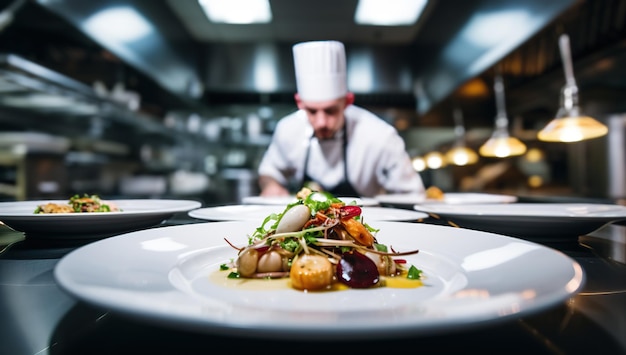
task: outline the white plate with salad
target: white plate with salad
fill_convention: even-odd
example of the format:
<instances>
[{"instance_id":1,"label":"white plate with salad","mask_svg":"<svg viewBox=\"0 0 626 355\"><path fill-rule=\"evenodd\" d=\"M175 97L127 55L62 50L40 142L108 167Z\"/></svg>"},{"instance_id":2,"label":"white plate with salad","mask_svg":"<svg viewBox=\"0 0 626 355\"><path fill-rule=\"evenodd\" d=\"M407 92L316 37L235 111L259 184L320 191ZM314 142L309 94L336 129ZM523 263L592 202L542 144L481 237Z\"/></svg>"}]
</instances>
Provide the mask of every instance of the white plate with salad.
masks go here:
<instances>
[{"instance_id":1,"label":"white plate with salad","mask_svg":"<svg viewBox=\"0 0 626 355\"><path fill-rule=\"evenodd\" d=\"M241 334L279 339L368 339L411 335L418 336L500 322L526 316L562 303L579 291L586 280L583 270L576 261L557 251L532 242L485 232L416 223L380 221L371 226L377 229L376 239L397 251L415 250L419 252L401 257L404 261L420 270L422 286L406 288L376 287L335 291L305 292L289 287L273 287L269 279L266 287L247 288L247 279L228 281L229 271L221 268L238 256L235 246L247 246L249 235L259 227L259 221L227 221L174 226L138 231L97 241L74 250L61 259L54 270L55 279L61 288L78 300L147 322L155 322L178 329L230 335Z\"/></svg>"},{"instance_id":2,"label":"white plate with salad","mask_svg":"<svg viewBox=\"0 0 626 355\"><path fill-rule=\"evenodd\" d=\"M38 206L52 204L58 206L68 205L68 200L38 200L7 202L0 202L0 221L14 230L26 233L26 237L46 239L82 239L127 232L157 225L178 212L184 212L201 207L201 202L188 200L148 199L117 199L104 201L118 208L119 210L102 212L64 213L34 213Z\"/></svg>"}]
</instances>

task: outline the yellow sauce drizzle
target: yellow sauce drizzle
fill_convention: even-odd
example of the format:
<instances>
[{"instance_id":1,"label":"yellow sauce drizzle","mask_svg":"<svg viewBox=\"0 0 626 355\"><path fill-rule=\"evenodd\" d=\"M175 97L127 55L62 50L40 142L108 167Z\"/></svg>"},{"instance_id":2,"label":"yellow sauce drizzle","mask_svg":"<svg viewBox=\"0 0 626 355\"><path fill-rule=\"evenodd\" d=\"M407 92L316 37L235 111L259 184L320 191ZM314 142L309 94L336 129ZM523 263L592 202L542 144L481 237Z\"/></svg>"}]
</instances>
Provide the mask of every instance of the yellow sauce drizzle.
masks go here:
<instances>
[{"instance_id":1,"label":"yellow sauce drizzle","mask_svg":"<svg viewBox=\"0 0 626 355\"><path fill-rule=\"evenodd\" d=\"M234 288L244 290L254 290L261 291L287 289L293 289L290 285L289 278L271 279L228 278L229 273L237 270L232 269L228 270L217 270L209 275L209 280L213 283L226 288ZM405 274L393 277L382 277L378 285L373 287L402 288L406 289L417 288L423 286L422 280L408 279ZM329 289L322 290L314 292L342 291L349 290L350 287L340 282L334 282Z\"/></svg>"}]
</instances>

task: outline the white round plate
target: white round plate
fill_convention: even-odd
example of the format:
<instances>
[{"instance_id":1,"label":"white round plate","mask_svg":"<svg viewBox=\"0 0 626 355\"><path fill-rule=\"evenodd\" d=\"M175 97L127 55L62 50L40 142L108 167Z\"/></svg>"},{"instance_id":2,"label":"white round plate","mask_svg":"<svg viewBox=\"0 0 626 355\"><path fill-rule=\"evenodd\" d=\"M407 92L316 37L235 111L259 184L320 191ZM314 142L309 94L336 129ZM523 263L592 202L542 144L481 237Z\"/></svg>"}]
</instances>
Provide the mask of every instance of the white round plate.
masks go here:
<instances>
[{"instance_id":1,"label":"white round plate","mask_svg":"<svg viewBox=\"0 0 626 355\"><path fill-rule=\"evenodd\" d=\"M107 200L119 207L122 211L116 212L72 213L38 214L33 213L37 206L48 203L67 204L69 200L38 200L0 203L0 221L15 230L26 233L27 237L48 238L89 238L99 235L126 232L156 225L178 212L183 212L202 207L199 201L184 200L129 199L127 200Z\"/></svg>"},{"instance_id":2,"label":"white round plate","mask_svg":"<svg viewBox=\"0 0 626 355\"><path fill-rule=\"evenodd\" d=\"M466 204L499 203L510 203L518 201L516 196L499 194L479 193L465 193L445 192L443 200L428 199L422 194L386 194L378 195L374 197L379 204L387 205L408 206L412 206L416 204Z\"/></svg>"},{"instance_id":3,"label":"white round plate","mask_svg":"<svg viewBox=\"0 0 626 355\"><path fill-rule=\"evenodd\" d=\"M436 218L441 217L463 228L475 229L528 239L539 240L571 239L591 232L610 222L626 219L626 206L607 204L562 203L515 203L507 204L425 205L415 205L414 209L428 214Z\"/></svg>"},{"instance_id":4,"label":"white round plate","mask_svg":"<svg viewBox=\"0 0 626 355\"><path fill-rule=\"evenodd\" d=\"M278 196L274 197L254 196L248 196L242 198L242 204L267 205L276 205L285 206L292 203L296 202L297 198L294 196ZM379 204L377 200L373 198L359 197L337 197L339 199L347 204L355 204L359 206L378 206Z\"/></svg>"},{"instance_id":5,"label":"white round plate","mask_svg":"<svg viewBox=\"0 0 626 355\"><path fill-rule=\"evenodd\" d=\"M143 320L182 329L221 334L256 336L280 339L368 339L410 335L416 336L442 332L522 317L562 303L581 289L585 280L584 271L576 261L553 249L528 241L484 232L418 223L380 221L373 227L380 228L376 239L397 251L419 249L419 253L402 257L423 271L424 287L405 289L387 288L357 289L329 292L303 292L288 288L248 289L224 286L210 278L224 264L236 257L237 251L226 240L236 246L245 246L258 223L230 221L201 223L142 230L97 241L74 250L60 260L54 269L54 277L61 288L78 299L96 306Z\"/></svg>"},{"instance_id":6,"label":"white round plate","mask_svg":"<svg viewBox=\"0 0 626 355\"><path fill-rule=\"evenodd\" d=\"M214 221L255 221L259 223L272 213L282 213L286 206L268 205L227 205L225 206L219 206L196 209L188 212L189 216L195 218ZM365 221L417 221L430 217L426 213L410 210L379 207L361 207L362 211L362 215Z\"/></svg>"}]
</instances>

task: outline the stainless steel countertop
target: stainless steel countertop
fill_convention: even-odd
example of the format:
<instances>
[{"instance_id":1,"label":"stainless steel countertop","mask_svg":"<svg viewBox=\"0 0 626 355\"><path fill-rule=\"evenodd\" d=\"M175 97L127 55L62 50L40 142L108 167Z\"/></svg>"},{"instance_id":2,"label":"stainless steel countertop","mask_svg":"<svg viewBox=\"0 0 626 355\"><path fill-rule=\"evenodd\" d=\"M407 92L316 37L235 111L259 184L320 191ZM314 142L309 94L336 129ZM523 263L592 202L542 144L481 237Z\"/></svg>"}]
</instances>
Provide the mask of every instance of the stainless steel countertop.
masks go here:
<instances>
[{"instance_id":1,"label":"stainless steel countertop","mask_svg":"<svg viewBox=\"0 0 626 355\"><path fill-rule=\"evenodd\" d=\"M237 337L195 333L143 322L80 302L59 289L53 277L53 270L57 262L67 253L81 245L71 243L30 241L19 233L0 226L0 257L0 341L2 353L15 355L24 354L109 354L113 353L190 354L237 349L244 340L247 348L258 348L295 351L310 346L321 351L348 351L353 352L378 350L390 352L412 348L412 352L469 352L555 354L599 353L606 354L626 354L626 234L626 226L612 223L587 236L573 238L572 243L558 243L548 246L561 251L579 262L585 271L587 280L581 292L559 305L530 316L517 319L493 326L483 326L436 336L402 337L395 339L348 342L336 341L320 342L282 341L248 338L243 334ZM201 222L179 213L161 225L174 225Z\"/></svg>"}]
</instances>

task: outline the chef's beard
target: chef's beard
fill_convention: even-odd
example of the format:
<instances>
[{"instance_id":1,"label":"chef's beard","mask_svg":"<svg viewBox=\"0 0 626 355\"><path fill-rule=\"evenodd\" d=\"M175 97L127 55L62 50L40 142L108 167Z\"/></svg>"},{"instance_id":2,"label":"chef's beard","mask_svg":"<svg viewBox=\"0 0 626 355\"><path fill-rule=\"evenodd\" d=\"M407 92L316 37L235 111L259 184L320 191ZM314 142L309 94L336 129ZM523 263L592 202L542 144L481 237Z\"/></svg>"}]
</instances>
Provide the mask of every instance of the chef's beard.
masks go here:
<instances>
[{"instance_id":1,"label":"chef's beard","mask_svg":"<svg viewBox=\"0 0 626 355\"><path fill-rule=\"evenodd\" d=\"M329 129L320 129L315 131L315 135L318 140L330 140L334 139L336 135L336 131Z\"/></svg>"}]
</instances>

